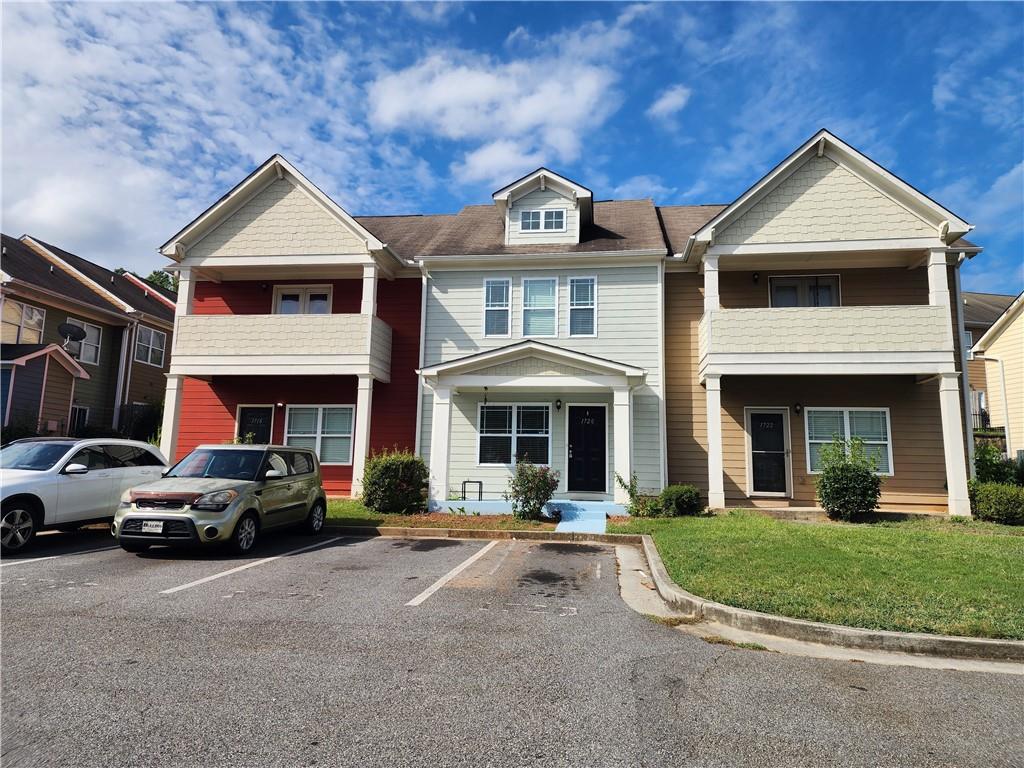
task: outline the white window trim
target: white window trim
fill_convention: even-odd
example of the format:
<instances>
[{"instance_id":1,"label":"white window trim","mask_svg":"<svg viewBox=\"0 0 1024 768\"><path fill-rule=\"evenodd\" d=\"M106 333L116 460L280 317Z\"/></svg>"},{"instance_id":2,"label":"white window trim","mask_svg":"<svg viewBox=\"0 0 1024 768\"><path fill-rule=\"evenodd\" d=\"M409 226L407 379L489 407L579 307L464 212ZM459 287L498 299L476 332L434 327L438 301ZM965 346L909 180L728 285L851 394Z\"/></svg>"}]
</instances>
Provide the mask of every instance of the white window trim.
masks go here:
<instances>
[{"instance_id":1,"label":"white window trim","mask_svg":"<svg viewBox=\"0 0 1024 768\"><path fill-rule=\"evenodd\" d=\"M965 329L964 334L964 338L962 342L965 347L968 362L974 360L973 343L973 333L970 329Z\"/></svg>"},{"instance_id":2,"label":"white window trim","mask_svg":"<svg viewBox=\"0 0 1024 768\"><path fill-rule=\"evenodd\" d=\"M895 468L893 454L893 430L890 409L886 407L834 407L816 406L804 408L804 429L806 462L808 475L819 475L821 471L812 471L811 466L809 427L809 413L819 411L838 411L843 413L845 438L848 442L851 436L849 416L850 412L884 412L886 416L886 424L888 437L887 444L888 472L879 471L874 474L885 477L891 477L895 475ZM880 445L877 441L864 441L865 445Z\"/></svg>"},{"instance_id":3,"label":"white window trim","mask_svg":"<svg viewBox=\"0 0 1024 768\"><path fill-rule=\"evenodd\" d=\"M318 408L317 419L317 430L315 435L316 445L313 449L320 466L352 466L355 450L354 438L356 427L355 421L356 417L356 404L316 404L296 403L286 406L283 439L284 446L289 448L288 441L289 436L302 437L307 438L311 435L301 434L292 435L288 432L289 414L293 408ZM328 408L350 408L352 412L352 431L347 435L350 439L350 454L347 462L325 462L320 459L322 433L323 411ZM342 434L331 434L326 437L346 437Z\"/></svg>"},{"instance_id":4,"label":"white window trim","mask_svg":"<svg viewBox=\"0 0 1024 768\"><path fill-rule=\"evenodd\" d=\"M78 410L85 411L85 418L81 426L88 426L91 410L89 406L83 406L72 404L69 410L68 431L72 429L73 420L72 415L76 409Z\"/></svg>"},{"instance_id":5,"label":"white window trim","mask_svg":"<svg viewBox=\"0 0 1024 768\"><path fill-rule=\"evenodd\" d=\"M548 427L547 431L548 445L548 462L544 463L530 462L538 466L551 467L552 451L553 416L551 410L553 404L545 402L489 402L485 404L481 400L478 404L476 428L476 467L497 467L514 468L517 463L516 456L517 451L518 407L524 406L535 407L546 407L548 412ZM512 407L511 438L511 463L480 463L481 429L481 423L482 411L485 406L490 407ZM488 437L506 437L506 434L488 433ZM536 437L541 435L532 435Z\"/></svg>"},{"instance_id":6,"label":"white window trim","mask_svg":"<svg viewBox=\"0 0 1024 768\"><path fill-rule=\"evenodd\" d=\"M235 420L234 439L240 438L239 430L240 426L240 413L242 408L269 408L271 412L270 437L270 442L273 443L274 425L274 421L276 413L276 407L274 403L240 403L236 405Z\"/></svg>"},{"instance_id":7,"label":"white window trim","mask_svg":"<svg viewBox=\"0 0 1024 768\"><path fill-rule=\"evenodd\" d=\"M568 402L562 404L565 411L565 448L563 457L565 472L565 483L566 493L581 494L593 493L598 494L610 494L610 472L614 464L614 458L611 454L611 426L609 422L609 403ZM571 408L602 408L605 413L604 425L605 429L605 485L603 491L575 491L569 488L569 432L570 426L569 417Z\"/></svg>"},{"instance_id":8,"label":"white window trim","mask_svg":"<svg viewBox=\"0 0 1024 768\"><path fill-rule=\"evenodd\" d=\"M482 336L485 338L511 338L513 325L512 318L512 288L513 282L511 277L486 277L483 281L483 313ZM508 312L507 332L503 334L491 334L487 333L487 313L489 309L500 310L500 307L488 307L487 300L487 288L489 283L497 283L502 282L507 283L507 305L505 308Z\"/></svg>"},{"instance_id":9,"label":"white window trim","mask_svg":"<svg viewBox=\"0 0 1024 768\"><path fill-rule=\"evenodd\" d=\"M595 275L580 275L568 277L568 290L567 335L573 338L596 338L598 335L598 277ZM578 281L586 281L588 280L593 281L593 300L591 305L575 307L578 309L585 309L592 308L594 321L593 323L594 331L590 334L576 334L572 333L571 319L573 307L572 301L573 291L572 293L573 282Z\"/></svg>"},{"instance_id":10,"label":"white window trim","mask_svg":"<svg viewBox=\"0 0 1024 768\"><path fill-rule=\"evenodd\" d=\"M519 233L526 235L539 235L557 233L565 233L568 229L568 208L532 208L528 209L524 208L519 210ZM562 213L562 226L559 228L545 228L545 213L559 211ZM523 214L540 213L539 229L523 229Z\"/></svg>"},{"instance_id":11,"label":"white window trim","mask_svg":"<svg viewBox=\"0 0 1024 768\"><path fill-rule=\"evenodd\" d=\"M746 406L744 411L745 462L746 466L746 486L745 493L748 498L773 497L784 498L791 498L793 494L792 455L792 450L789 407L783 406ZM786 463L786 491L780 492L754 491L753 486L753 457L750 420L752 412L765 413L778 413L783 415L784 433L784 448Z\"/></svg>"},{"instance_id":12,"label":"white window trim","mask_svg":"<svg viewBox=\"0 0 1024 768\"><path fill-rule=\"evenodd\" d=\"M274 284L272 314L282 314L279 310L280 297L284 293L296 292L301 294L299 315L308 315L309 292L323 292L327 293L328 310L327 314L333 314L333 284Z\"/></svg>"},{"instance_id":13,"label":"white window trim","mask_svg":"<svg viewBox=\"0 0 1024 768\"><path fill-rule=\"evenodd\" d=\"M769 275L767 280L768 296L768 304L769 308L774 308L773 299L772 280L777 279L789 279L812 278L835 277L837 281L837 307L843 307L842 296L842 279L840 273L816 273L812 274L787 274ZM800 308L815 309L819 307L797 307Z\"/></svg>"},{"instance_id":14,"label":"white window trim","mask_svg":"<svg viewBox=\"0 0 1024 768\"><path fill-rule=\"evenodd\" d=\"M81 345L86 343L84 339L78 342L79 346L79 351L78 355L71 355L75 360L83 364L97 366L100 364L102 353L102 348L103 330L102 326L69 316L66 318L66 322L81 327L84 331L89 326L97 329L99 333L98 342L94 345L90 343L90 346L96 346L96 360L93 362L88 361L81 358Z\"/></svg>"},{"instance_id":15,"label":"white window trim","mask_svg":"<svg viewBox=\"0 0 1024 768\"><path fill-rule=\"evenodd\" d=\"M141 341L137 333L134 342L133 358L135 362L145 364L159 369L163 369L167 361L167 333L148 326L140 325L140 328L145 328L153 334L159 334L163 336L164 346L160 351L162 352L162 360L160 365L152 363L148 360L148 353L146 361L138 358L138 346L141 342L149 351L156 348Z\"/></svg>"},{"instance_id":16,"label":"white window trim","mask_svg":"<svg viewBox=\"0 0 1024 768\"><path fill-rule=\"evenodd\" d=\"M521 299L521 311L520 334L521 338L559 338L559 310L560 288L560 278L556 276L554 277L544 277L522 278ZM555 286L554 297L554 324L553 322L554 333L549 335L533 334L527 334L525 329L527 308L525 303L527 294L526 285L531 282L554 282Z\"/></svg>"},{"instance_id":17,"label":"white window trim","mask_svg":"<svg viewBox=\"0 0 1024 768\"><path fill-rule=\"evenodd\" d=\"M22 341L22 334L25 328L25 308L30 307L42 313L42 323L39 329L40 337L39 343L44 343L43 338L45 334L46 314L46 309L17 299L9 298L4 298L3 303L9 302L21 306L21 315L18 327L18 335L17 340L13 343L28 343Z\"/></svg>"}]
</instances>

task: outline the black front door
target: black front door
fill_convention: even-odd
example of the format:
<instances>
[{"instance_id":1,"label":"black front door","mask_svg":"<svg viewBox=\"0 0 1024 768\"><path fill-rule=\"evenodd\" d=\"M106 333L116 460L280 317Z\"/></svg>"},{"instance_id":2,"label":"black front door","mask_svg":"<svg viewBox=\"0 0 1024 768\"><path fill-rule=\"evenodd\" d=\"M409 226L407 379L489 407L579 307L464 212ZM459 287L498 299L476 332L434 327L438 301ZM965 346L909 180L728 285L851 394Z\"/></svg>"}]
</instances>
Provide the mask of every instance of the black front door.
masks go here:
<instances>
[{"instance_id":1,"label":"black front door","mask_svg":"<svg viewBox=\"0 0 1024 768\"><path fill-rule=\"evenodd\" d=\"M568 406L568 464L567 491L606 492L607 474L606 468L607 450L606 425L606 409L602 406Z\"/></svg>"},{"instance_id":2,"label":"black front door","mask_svg":"<svg viewBox=\"0 0 1024 768\"><path fill-rule=\"evenodd\" d=\"M750 416L750 438L752 470L752 493L787 493L787 451L785 431L784 414L779 412L767 412L751 411Z\"/></svg>"},{"instance_id":3,"label":"black front door","mask_svg":"<svg viewBox=\"0 0 1024 768\"><path fill-rule=\"evenodd\" d=\"M271 432L273 413L273 406L244 406L239 408L237 436L239 440L256 444L268 444L272 442Z\"/></svg>"}]
</instances>

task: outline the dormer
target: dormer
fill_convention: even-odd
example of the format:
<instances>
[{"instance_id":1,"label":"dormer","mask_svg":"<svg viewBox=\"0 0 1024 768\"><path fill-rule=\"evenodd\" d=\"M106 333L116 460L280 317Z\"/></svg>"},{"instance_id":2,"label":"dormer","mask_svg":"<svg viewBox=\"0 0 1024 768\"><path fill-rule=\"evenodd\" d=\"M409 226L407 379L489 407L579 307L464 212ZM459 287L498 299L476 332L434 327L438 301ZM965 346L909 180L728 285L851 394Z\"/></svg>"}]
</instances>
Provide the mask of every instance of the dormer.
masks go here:
<instances>
[{"instance_id":1,"label":"dormer","mask_svg":"<svg viewBox=\"0 0 1024 768\"><path fill-rule=\"evenodd\" d=\"M505 245L579 244L581 228L593 222L593 196L590 190L575 182L542 167L493 193L493 199L504 220Z\"/></svg>"}]
</instances>

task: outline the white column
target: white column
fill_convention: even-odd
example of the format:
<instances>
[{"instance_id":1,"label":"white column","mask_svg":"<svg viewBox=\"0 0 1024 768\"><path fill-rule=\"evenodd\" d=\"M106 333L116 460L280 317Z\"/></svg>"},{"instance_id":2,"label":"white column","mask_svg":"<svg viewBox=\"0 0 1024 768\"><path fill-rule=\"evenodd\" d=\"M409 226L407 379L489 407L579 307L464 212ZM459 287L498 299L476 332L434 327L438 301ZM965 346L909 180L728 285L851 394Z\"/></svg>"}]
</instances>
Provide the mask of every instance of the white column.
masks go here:
<instances>
[{"instance_id":1,"label":"white column","mask_svg":"<svg viewBox=\"0 0 1024 768\"><path fill-rule=\"evenodd\" d=\"M361 314L373 316L376 314L377 294L377 284L378 270L376 265L364 265L363 270L362 287Z\"/></svg>"},{"instance_id":2,"label":"white column","mask_svg":"<svg viewBox=\"0 0 1024 768\"><path fill-rule=\"evenodd\" d=\"M429 465L430 489L429 493L431 510L438 503L446 502L449 490L449 450L451 403L451 389L447 387L437 387L433 389L432 406L431 439Z\"/></svg>"},{"instance_id":3,"label":"white column","mask_svg":"<svg viewBox=\"0 0 1024 768\"><path fill-rule=\"evenodd\" d=\"M953 515L970 515L970 508L967 484L967 473L963 437L963 422L961 410L961 400L958 381L959 373L943 373L940 382L940 409L942 425L949 513Z\"/></svg>"},{"instance_id":4,"label":"white column","mask_svg":"<svg viewBox=\"0 0 1024 768\"><path fill-rule=\"evenodd\" d=\"M708 506L713 509L725 508L721 410L721 375L707 375L705 379L706 394L709 484L708 489Z\"/></svg>"},{"instance_id":5,"label":"white column","mask_svg":"<svg viewBox=\"0 0 1024 768\"><path fill-rule=\"evenodd\" d=\"M704 308L705 312L720 309L719 286L718 256L705 255L704 262Z\"/></svg>"},{"instance_id":6,"label":"white column","mask_svg":"<svg viewBox=\"0 0 1024 768\"><path fill-rule=\"evenodd\" d=\"M160 449L167 461L172 465L175 460L175 452L177 447L183 382L185 377L177 375L168 375L167 380L164 399Z\"/></svg>"},{"instance_id":7,"label":"white column","mask_svg":"<svg viewBox=\"0 0 1024 768\"><path fill-rule=\"evenodd\" d=\"M632 473L631 448L631 392L629 387L623 386L613 388L613 416L614 470L626 483L630 481ZM628 503L628 494L616 482L614 492L614 502L619 503Z\"/></svg>"},{"instance_id":8,"label":"white column","mask_svg":"<svg viewBox=\"0 0 1024 768\"><path fill-rule=\"evenodd\" d=\"M353 440L353 468L352 483L350 495L355 499L362 494L362 482L366 459L369 454L373 381L372 375L360 374L358 378L358 383Z\"/></svg>"},{"instance_id":9,"label":"white column","mask_svg":"<svg viewBox=\"0 0 1024 768\"><path fill-rule=\"evenodd\" d=\"M934 249L929 252L927 271L928 269L929 304L933 306L945 306L948 310L951 306L950 293L947 272L947 256L944 249ZM952 324L952 315L950 321Z\"/></svg>"}]
</instances>

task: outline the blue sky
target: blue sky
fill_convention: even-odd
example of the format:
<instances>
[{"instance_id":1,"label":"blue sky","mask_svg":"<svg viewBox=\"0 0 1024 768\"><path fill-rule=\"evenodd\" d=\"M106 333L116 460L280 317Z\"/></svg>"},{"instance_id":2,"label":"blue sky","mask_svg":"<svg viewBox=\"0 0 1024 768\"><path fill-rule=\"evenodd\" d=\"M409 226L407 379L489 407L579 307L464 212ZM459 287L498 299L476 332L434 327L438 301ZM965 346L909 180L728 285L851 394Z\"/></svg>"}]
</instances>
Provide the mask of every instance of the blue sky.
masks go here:
<instances>
[{"instance_id":1,"label":"blue sky","mask_svg":"<svg viewBox=\"0 0 1024 768\"><path fill-rule=\"evenodd\" d=\"M597 198L651 197L663 204L729 202L821 126L829 129L978 227L972 236L987 251L963 269L967 289L1017 293L1024 283L1024 4L612 4L120 4L7 4L3 12L3 231L13 234L31 233L110 266L125 265L144 273L163 264L154 249L272 153L281 152L353 214L455 211L466 203L486 202L494 188L543 163L593 188Z\"/></svg>"}]
</instances>

